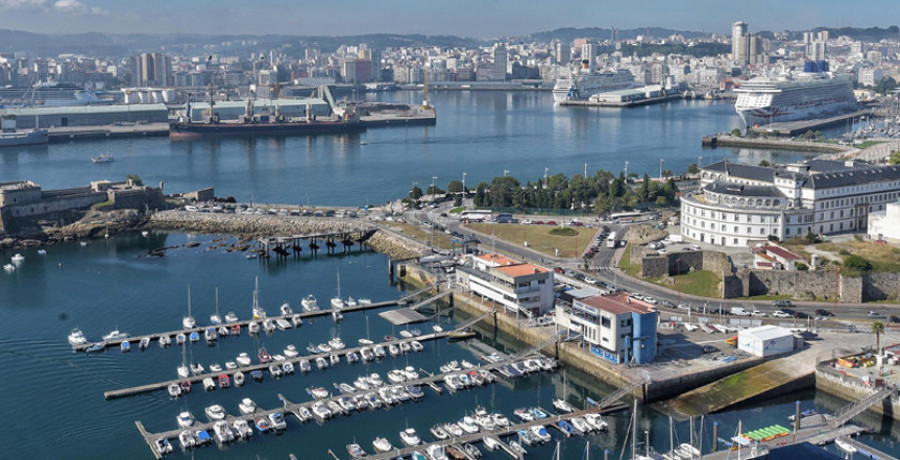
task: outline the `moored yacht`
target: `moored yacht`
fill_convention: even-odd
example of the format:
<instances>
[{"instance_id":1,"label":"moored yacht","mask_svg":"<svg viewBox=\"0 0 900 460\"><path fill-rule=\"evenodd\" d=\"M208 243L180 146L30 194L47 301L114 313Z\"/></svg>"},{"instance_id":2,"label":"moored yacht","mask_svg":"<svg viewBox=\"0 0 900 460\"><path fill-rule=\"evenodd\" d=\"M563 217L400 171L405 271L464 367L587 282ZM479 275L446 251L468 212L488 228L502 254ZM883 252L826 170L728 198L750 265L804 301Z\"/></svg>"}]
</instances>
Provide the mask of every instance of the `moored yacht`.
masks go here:
<instances>
[{"instance_id":1,"label":"moored yacht","mask_svg":"<svg viewBox=\"0 0 900 460\"><path fill-rule=\"evenodd\" d=\"M306 297L302 299L301 303L303 310L307 312L318 311L319 309L316 298L312 294L306 295Z\"/></svg>"},{"instance_id":2,"label":"moored yacht","mask_svg":"<svg viewBox=\"0 0 900 460\"><path fill-rule=\"evenodd\" d=\"M387 452L394 449L391 444L386 438L382 437L376 437L374 441L373 440L373 445L374 449L378 452Z\"/></svg>"},{"instance_id":3,"label":"moored yacht","mask_svg":"<svg viewBox=\"0 0 900 460\"><path fill-rule=\"evenodd\" d=\"M247 415L252 413L257 410L257 406L255 402L250 398L243 398L239 405L239 409L241 413Z\"/></svg>"},{"instance_id":4,"label":"moored yacht","mask_svg":"<svg viewBox=\"0 0 900 460\"><path fill-rule=\"evenodd\" d=\"M177 418L176 418L178 426L184 429L188 428L188 427L192 426L195 420L192 414L187 411L185 411L178 414Z\"/></svg>"},{"instance_id":5,"label":"moored yacht","mask_svg":"<svg viewBox=\"0 0 900 460\"><path fill-rule=\"evenodd\" d=\"M407 446L411 446L420 445L421 441L414 428L408 428L400 432L400 436L403 443Z\"/></svg>"},{"instance_id":6,"label":"moored yacht","mask_svg":"<svg viewBox=\"0 0 900 460\"><path fill-rule=\"evenodd\" d=\"M222 420L226 417L227 414L225 410L222 406L218 404L213 404L215 405L210 406L205 409L205 412L208 418L213 421Z\"/></svg>"},{"instance_id":7,"label":"moored yacht","mask_svg":"<svg viewBox=\"0 0 900 460\"><path fill-rule=\"evenodd\" d=\"M80 329L74 328L70 333L68 337L68 341L73 347L75 346L82 345L88 343L88 342L83 333Z\"/></svg>"},{"instance_id":8,"label":"moored yacht","mask_svg":"<svg viewBox=\"0 0 900 460\"><path fill-rule=\"evenodd\" d=\"M193 329L196 325L196 320L192 317L191 312L191 302L190 285L188 285L188 312L187 316L183 317L182 325L184 329Z\"/></svg>"}]
</instances>

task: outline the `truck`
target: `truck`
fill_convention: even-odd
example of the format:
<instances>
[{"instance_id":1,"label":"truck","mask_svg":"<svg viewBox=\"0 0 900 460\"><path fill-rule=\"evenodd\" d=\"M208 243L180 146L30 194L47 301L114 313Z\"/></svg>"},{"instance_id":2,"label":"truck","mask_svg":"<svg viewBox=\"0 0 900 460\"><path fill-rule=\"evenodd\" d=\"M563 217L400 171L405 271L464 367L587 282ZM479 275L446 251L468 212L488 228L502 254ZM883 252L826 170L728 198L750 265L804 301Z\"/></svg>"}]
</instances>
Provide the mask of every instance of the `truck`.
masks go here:
<instances>
[{"instance_id":1,"label":"truck","mask_svg":"<svg viewBox=\"0 0 900 460\"><path fill-rule=\"evenodd\" d=\"M685 238L681 235L674 234L670 234L669 236L665 238L665 242L666 241L670 243L683 243Z\"/></svg>"},{"instance_id":2,"label":"truck","mask_svg":"<svg viewBox=\"0 0 900 460\"><path fill-rule=\"evenodd\" d=\"M733 315L738 316L751 316L752 312L748 311L742 307L731 307L730 313Z\"/></svg>"}]
</instances>

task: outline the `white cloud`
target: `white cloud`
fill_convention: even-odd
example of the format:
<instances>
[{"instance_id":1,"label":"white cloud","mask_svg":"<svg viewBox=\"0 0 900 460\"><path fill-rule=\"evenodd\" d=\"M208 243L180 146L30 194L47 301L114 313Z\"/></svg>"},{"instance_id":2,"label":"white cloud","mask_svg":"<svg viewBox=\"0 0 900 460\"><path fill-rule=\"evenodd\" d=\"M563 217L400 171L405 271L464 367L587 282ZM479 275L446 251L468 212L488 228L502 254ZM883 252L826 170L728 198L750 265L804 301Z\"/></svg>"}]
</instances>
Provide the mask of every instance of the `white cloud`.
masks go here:
<instances>
[{"instance_id":1,"label":"white cloud","mask_svg":"<svg viewBox=\"0 0 900 460\"><path fill-rule=\"evenodd\" d=\"M72 15L104 15L108 13L104 9L90 7L77 0L58 0L53 5L54 9L59 12ZM35 2L39 0L31 0Z\"/></svg>"},{"instance_id":2,"label":"white cloud","mask_svg":"<svg viewBox=\"0 0 900 460\"><path fill-rule=\"evenodd\" d=\"M31 11L46 10L47 0L0 0L0 11L5 11L20 10Z\"/></svg>"}]
</instances>

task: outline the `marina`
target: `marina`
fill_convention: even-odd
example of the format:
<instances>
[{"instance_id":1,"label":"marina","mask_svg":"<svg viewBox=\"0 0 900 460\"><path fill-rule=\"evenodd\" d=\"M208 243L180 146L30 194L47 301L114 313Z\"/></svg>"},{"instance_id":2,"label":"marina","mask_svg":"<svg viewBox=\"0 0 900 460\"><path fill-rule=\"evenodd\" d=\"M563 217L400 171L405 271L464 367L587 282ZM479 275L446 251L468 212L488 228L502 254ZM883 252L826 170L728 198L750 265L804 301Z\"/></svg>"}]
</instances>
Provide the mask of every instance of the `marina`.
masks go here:
<instances>
[{"instance_id":1,"label":"marina","mask_svg":"<svg viewBox=\"0 0 900 460\"><path fill-rule=\"evenodd\" d=\"M104 392L104 398L108 400L130 396L148 392L162 390L173 384L179 384L187 380L192 384L199 383L208 378L218 378L223 375L230 375L234 373L232 370L215 372L194 374L190 376L139 386ZM385 346L387 342L377 344L346 348L339 350L287 358L277 364L288 363L298 365L303 361L313 362L320 358L329 358L335 355L339 357L348 355L352 353L359 353L362 348L370 348L378 345ZM435 340L449 336L452 331L438 333L426 334L415 338L395 341L391 343L406 343L416 341L426 341ZM268 361L263 363L240 366L236 371L247 373L267 370L270 365ZM484 318L478 317L464 323L464 327L479 321Z\"/></svg>"}]
</instances>

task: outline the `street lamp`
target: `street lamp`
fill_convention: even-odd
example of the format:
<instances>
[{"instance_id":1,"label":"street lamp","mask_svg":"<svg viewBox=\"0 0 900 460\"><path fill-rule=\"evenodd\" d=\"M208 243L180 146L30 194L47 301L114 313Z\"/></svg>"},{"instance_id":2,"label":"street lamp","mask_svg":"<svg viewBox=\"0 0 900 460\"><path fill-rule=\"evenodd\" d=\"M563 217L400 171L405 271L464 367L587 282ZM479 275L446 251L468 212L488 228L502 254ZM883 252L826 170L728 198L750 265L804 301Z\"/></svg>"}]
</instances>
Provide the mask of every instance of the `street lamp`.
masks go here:
<instances>
[{"instance_id":1,"label":"street lamp","mask_svg":"<svg viewBox=\"0 0 900 460\"><path fill-rule=\"evenodd\" d=\"M627 183L628 175L628 171L629 161L625 161L625 167L624 169L626 181Z\"/></svg>"},{"instance_id":2,"label":"street lamp","mask_svg":"<svg viewBox=\"0 0 900 460\"><path fill-rule=\"evenodd\" d=\"M662 172L662 164L664 161L663 157L662 159L661 157L659 160L659 177L661 182L663 177Z\"/></svg>"},{"instance_id":3,"label":"street lamp","mask_svg":"<svg viewBox=\"0 0 900 460\"><path fill-rule=\"evenodd\" d=\"M462 177L463 192L464 196L466 191L465 184L467 174L468 173L464 172L462 174L463 179Z\"/></svg>"}]
</instances>

